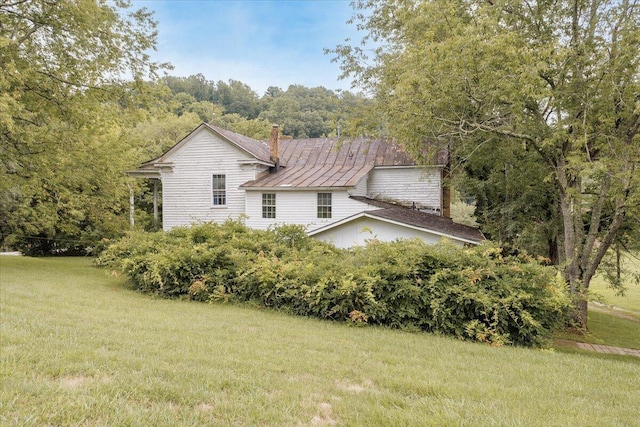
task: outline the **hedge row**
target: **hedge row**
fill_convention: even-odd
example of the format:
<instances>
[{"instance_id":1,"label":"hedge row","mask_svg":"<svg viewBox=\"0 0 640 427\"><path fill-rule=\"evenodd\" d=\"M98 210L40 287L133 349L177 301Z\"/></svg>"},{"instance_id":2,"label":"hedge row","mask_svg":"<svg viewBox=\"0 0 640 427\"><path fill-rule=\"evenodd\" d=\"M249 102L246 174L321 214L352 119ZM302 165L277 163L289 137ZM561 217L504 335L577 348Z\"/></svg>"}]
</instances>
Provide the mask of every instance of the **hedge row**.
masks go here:
<instances>
[{"instance_id":1,"label":"hedge row","mask_svg":"<svg viewBox=\"0 0 640 427\"><path fill-rule=\"evenodd\" d=\"M345 251L307 237L300 226L282 226L269 231L250 230L237 222L230 221L222 225L210 224L174 229L170 232L133 234L108 247L98 259L98 264L119 269L129 276L137 289L166 297L185 297L201 301L249 301L301 315L414 330L429 331L497 345L508 344L528 346L541 346L547 343L553 328L564 323L570 304L563 281L552 268L546 267L524 255L503 258L500 248L488 245L471 248L462 248L446 243L430 246L419 241L405 240L390 243L370 242L367 246Z\"/></svg>"}]
</instances>

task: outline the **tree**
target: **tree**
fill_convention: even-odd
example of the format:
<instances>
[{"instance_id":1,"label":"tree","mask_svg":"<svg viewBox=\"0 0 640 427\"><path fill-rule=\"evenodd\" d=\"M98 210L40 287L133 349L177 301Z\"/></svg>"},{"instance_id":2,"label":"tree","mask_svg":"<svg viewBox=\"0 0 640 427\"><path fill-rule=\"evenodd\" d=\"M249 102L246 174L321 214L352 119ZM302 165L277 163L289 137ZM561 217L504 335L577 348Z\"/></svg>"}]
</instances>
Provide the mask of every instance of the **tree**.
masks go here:
<instances>
[{"instance_id":1,"label":"tree","mask_svg":"<svg viewBox=\"0 0 640 427\"><path fill-rule=\"evenodd\" d=\"M10 235L18 242L47 251L81 247L114 233L118 229L123 208L121 199L126 190L123 173L131 159L121 129L124 114L131 108L134 83L155 75L161 66L150 61L147 51L155 46L155 23L146 9L132 10L128 1L10 0L0 2L0 176L0 209L2 241Z\"/></svg>"},{"instance_id":2,"label":"tree","mask_svg":"<svg viewBox=\"0 0 640 427\"><path fill-rule=\"evenodd\" d=\"M422 153L425 138L447 142L465 158L484 144L495 144L496 148L517 147L535 154L552 180L561 223L560 239L565 276L576 302L575 322L586 329L587 292L590 282L609 248L620 237L628 214L637 215L640 203L640 135L640 8L637 2L605 0L525 1L507 0L434 0L417 2L408 0L361 0L355 2L356 13L354 20L361 29L367 31L363 46L342 45L333 50L342 65L345 77L352 76L355 82L373 93L386 117L389 132L403 140L414 153Z\"/></svg>"},{"instance_id":3,"label":"tree","mask_svg":"<svg viewBox=\"0 0 640 427\"><path fill-rule=\"evenodd\" d=\"M185 77L164 76L159 82L170 89L174 97L169 97L161 90L159 94L161 100L172 105L173 112L179 115L189 112L196 112L203 121L260 139L271 126L261 129L267 122L280 124L283 134L297 138L334 136L338 133L338 128L349 123L347 119L355 115L355 111L363 108L370 101L360 94L356 94L346 91L337 93L322 87L308 88L301 85L290 85L285 92L277 86L269 86L261 98L247 85L231 79L228 83L207 81L202 74ZM343 135L350 132L348 126L341 130Z\"/></svg>"},{"instance_id":4,"label":"tree","mask_svg":"<svg viewBox=\"0 0 640 427\"><path fill-rule=\"evenodd\" d=\"M296 138L307 138L326 137L335 133L339 117L338 113L341 103L339 96L334 92L323 87L310 88L300 85L290 85L286 91L271 87L262 99L266 107L260 114L260 118L282 125L283 133Z\"/></svg>"},{"instance_id":5,"label":"tree","mask_svg":"<svg viewBox=\"0 0 640 427\"><path fill-rule=\"evenodd\" d=\"M524 250L531 254L547 258L554 266L559 263L558 233L561 225L559 215L554 181L547 179L549 174L545 165L540 162L536 153L524 150L516 144L504 145L497 141L488 141L483 144L467 159L455 159L453 163L462 165L464 172L457 175L454 186L460 189L475 200L475 218L487 238L500 242L505 248L517 251Z\"/></svg>"},{"instance_id":6,"label":"tree","mask_svg":"<svg viewBox=\"0 0 640 427\"><path fill-rule=\"evenodd\" d=\"M298 138L308 137L304 130L305 124L300 117L301 113L300 104L293 98L280 95L270 101L269 108L261 113L259 118L266 121L281 125L283 134Z\"/></svg>"},{"instance_id":7,"label":"tree","mask_svg":"<svg viewBox=\"0 0 640 427\"><path fill-rule=\"evenodd\" d=\"M213 102L224 107L225 111L230 114L238 114L251 120L256 118L260 114L259 105L259 98L256 92L252 90L249 86L239 81L233 80L229 80L229 84L219 80L213 95Z\"/></svg>"},{"instance_id":8,"label":"tree","mask_svg":"<svg viewBox=\"0 0 640 427\"><path fill-rule=\"evenodd\" d=\"M205 76L201 74L197 74L186 77L165 76L161 80L161 82L168 86L174 94L182 93L186 93L194 97L198 101L214 101L215 83L206 80Z\"/></svg>"},{"instance_id":9,"label":"tree","mask_svg":"<svg viewBox=\"0 0 640 427\"><path fill-rule=\"evenodd\" d=\"M213 118L209 123L258 140L265 140L269 139L271 123L265 120L258 118L249 120L237 114L233 113L234 114L224 114Z\"/></svg>"}]
</instances>

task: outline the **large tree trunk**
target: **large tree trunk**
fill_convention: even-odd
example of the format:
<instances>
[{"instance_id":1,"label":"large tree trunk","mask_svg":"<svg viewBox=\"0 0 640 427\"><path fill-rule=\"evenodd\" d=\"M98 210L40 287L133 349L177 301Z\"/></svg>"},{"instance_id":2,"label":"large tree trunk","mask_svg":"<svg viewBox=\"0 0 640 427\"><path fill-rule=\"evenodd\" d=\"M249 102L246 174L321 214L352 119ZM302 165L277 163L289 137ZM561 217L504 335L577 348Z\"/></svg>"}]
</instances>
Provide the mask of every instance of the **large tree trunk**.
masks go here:
<instances>
[{"instance_id":1,"label":"large tree trunk","mask_svg":"<svg viewBox=\"0 0 640 427\"><path fill-rule=\"evenodd\" d=\"M580 193L580 185L579 180L567 176L566 159L561 155L556 161L556 174L559 191L559 201L562 220L564 241L563 242L564 255L566 264L565 277L569 286L570 294L574 302L574 310L570 318L570 327L587 332L587 316L588 308L587 291L592 277L585 274L586 270L584 266L589 264L590 254L585 247L585 242L593 237L585 234L581 202L575 196ZM598 231L592 229L595 233Z\"/></svg>"},{"instance_id":2,"label":"large tree trunk","mask_svg":"<svg viewBox=\"0 0 640 427\"><path fill-rule=\"evenodd\" d=\"M571 326L586 331L588 304L587 296L590 283L606 253L612 245L617 234L625 218L627 190L631 177L625 184L624 197L617 197L610 222L603 223L603 211L610 198L610 182L608 178L604 178L599 189L600 193L597 198L592 198L590 208L591 217L587 228L585 223L584 208L580 199L573 194L579 194L580 188L577 180L571 181L567 176L564 167L558 167L556 171L560 195L559 199L564 235L564 252L566 263L565 277L569 285L569 289L575 305L574 312L571 318ZM633 166L628 169L632 178L635 169ZM558 165L564 166L563 158L559 160Z\"/></svg>"},{"instance_id":3,"label":"large tree trunk","mask_svg":"<svg viewBox=\"0 0 640 427\"><path fill-rule=\"evenodd\" d=\"M587 299L585 294L585 296L576 300L573 314L571 318L571 324L570 326L584 332L588 330L587 326L588 308L588 303Z\"/></svg>"}]
</instances>

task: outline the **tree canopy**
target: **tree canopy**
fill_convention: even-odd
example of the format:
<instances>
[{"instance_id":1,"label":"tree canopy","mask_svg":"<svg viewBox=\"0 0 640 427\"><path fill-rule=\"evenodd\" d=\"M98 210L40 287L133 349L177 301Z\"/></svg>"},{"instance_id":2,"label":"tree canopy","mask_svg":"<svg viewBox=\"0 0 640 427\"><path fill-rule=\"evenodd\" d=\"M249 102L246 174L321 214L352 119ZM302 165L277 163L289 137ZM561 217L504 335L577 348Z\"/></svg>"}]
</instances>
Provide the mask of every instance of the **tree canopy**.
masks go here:
<instances>
[{"instance_id":1,"label":"tree canopy","mask_svg":"<svg viewBox=\"0 0 640 427\"><path fill-rule=\"evenodd\" d=\"M203 121L211 122L220 126L229 125L229 129L242 133L248 128L250 132L255 126L239 126L239 119L250 120L253 124L276 123L280 125L284 135L296 138L306 138L325 137L338 134L338 128L349 122L347 118L354 118L371 100L360 94L355 94L348 91L335 92L323 87L308 88L302 85L291 84L286 90L274 86L269 87L261 97L247 85L232 79L228 83L221 81L208 81L202 74L185 77L164 76L161 80L176 95L190 95L194 101L213 104L221 108L215 117L203 118ZM244 133L248 136L255 136L249 133ZM231 117L235 114L235 120Z\"/></svg>"},{"instance_id":2,"label":"tree canopy","mask_svg":"<svg viewBox=\"0 0 640 427\"><path fill-rule=\"evenodd\" d=\"M156 45L155 23L146 9L132 10L128 1L83 1L13 0L0 3L0 202L2 241L9 233L22 240L29 239L32 245L50 249L54 238L68 248L82 245L89 236L107 237L116 229L123 209L121 200L123 171L132 157L127 155L127 146L121 137L122 111L129 104L135 82L154 77L161 66L150 61L148 51Z\"/></svg>"},{"instance_id":3,"label":"tree canopy","mask_svg":"<svg viewBox=\"0 0 640 427\"><path fill-rule=\"evenodd\" d=\"M426 138L451 144L461 163L489 144L496 152L520 150L520 156L535 155L536 162L543 167L536 180L547 188L559 214L560 261L564 262L566 278L577 301L576 321L586 326L586 293L590 282L607 251L628 229L624 225L638 220L640 201L640 174L637 169L640 158L640 6L637 2L602 0L526 1L424 0L363 0L354 2L356 13L353 21L367 33L363 45L342 45L333 50L342 65L344 75L375 95L389 131L416 153L420 153Z\"/></svg>"}]
</instances>

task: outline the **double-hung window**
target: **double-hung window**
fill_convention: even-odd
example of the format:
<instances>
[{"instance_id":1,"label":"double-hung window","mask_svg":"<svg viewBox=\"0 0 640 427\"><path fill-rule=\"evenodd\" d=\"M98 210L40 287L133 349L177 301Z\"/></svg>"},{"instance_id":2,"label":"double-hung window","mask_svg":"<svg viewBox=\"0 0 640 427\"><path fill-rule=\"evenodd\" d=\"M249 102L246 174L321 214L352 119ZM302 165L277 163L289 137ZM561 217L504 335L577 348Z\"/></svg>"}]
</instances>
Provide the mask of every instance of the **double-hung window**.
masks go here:
<instances>
[{"instance_id":1,"label":"double-hung window","mask_svg":"<svg viewBox=\"0 0 640 427\"><path fill-rule=\"evenodd\" d=\"M276 193L262 193L262 218L276 218Z\"/></svg>"},{"instance_id":2,"label":"double-hung window","mask_svg":"<svg viewBox=\"0 0 640 427\"><path fill-rule=\"evenodd\" d=\"M317 193L317 218L332 218L332 193Z\"/></svg>"},{"instance_id":3,"label":"double-hung window","mask_svg":"<svg viewBox=\"0 0 640 427\"><path fill-rule=\"evenodd\" d=\"M213 174L212 177L212 202L213 206L226 206L226 176L223 174Z\"/></svg>"}]
</instances>

